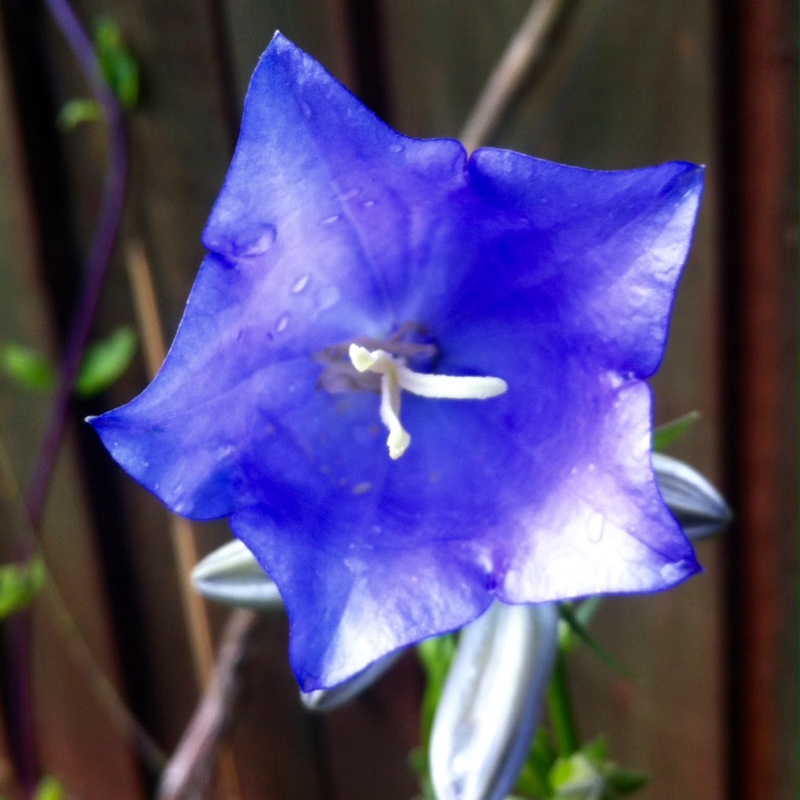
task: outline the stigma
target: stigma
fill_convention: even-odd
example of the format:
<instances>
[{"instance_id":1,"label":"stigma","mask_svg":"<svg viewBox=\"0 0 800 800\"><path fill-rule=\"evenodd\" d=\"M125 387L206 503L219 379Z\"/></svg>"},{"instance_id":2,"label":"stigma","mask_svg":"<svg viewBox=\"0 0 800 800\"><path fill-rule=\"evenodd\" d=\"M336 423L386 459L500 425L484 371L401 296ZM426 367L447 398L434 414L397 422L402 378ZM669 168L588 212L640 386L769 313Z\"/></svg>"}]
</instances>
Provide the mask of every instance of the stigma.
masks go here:
<instances>
[{"instance_id":1,"label":"stigma","mask_svg":"<svg viewBox=\"0 0 800 800\"><path fill-rule=\"evenodd\" d=\"M380 418L389 431L387 442L390 457L396 460L402 456L410 444L411 438L400 422L400 411L402 390L427 398L440 399L464 399L481 400L499 396L507 391L508 384L500 378L479 376L455 376L421 373L409 369L402 358L396 357L381 349L370 350L353 342L348 351L351 362L359 373L372 372L380 375L381 385Z\"/></svg>"}]
</instances>

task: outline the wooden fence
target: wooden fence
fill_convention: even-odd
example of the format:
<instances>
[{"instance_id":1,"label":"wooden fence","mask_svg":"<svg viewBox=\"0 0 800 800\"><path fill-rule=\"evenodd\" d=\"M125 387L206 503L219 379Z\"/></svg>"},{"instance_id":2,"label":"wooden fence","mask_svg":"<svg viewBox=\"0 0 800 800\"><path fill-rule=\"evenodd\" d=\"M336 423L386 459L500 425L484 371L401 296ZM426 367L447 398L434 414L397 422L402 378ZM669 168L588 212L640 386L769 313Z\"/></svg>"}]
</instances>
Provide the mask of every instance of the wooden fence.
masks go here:
<instances>
[{"instance_id":1,"label":"wooden fence","mask_svg":"<svg viewBox=\"0 0 800 800\"><path fill-rule=\"evenodd\" d=\"M595 623L596 636L641 680L623 680L585 651L572 664L580 726L586 738L605 731L618 762L653 774L643 799L794 798L796 791L797 556L796 223L796 7L788 0L669 0L578 0L570 2L547 47L495 128L490 143L564 162L600 168L627 168L678 158L708 164L708 187L692 257L679 292L667 358L654 381L659 422L698 408L703 420L673 450L729 492L739 522L724 539L698 546L705 573L666 595L608 600ZM524 0L83 0L75 9L87 25L101 13L113 16L141 67L143 98L128 120L131 177L120 242L94 329L99 333L137 320L129 270L131 246L141 246L153 273L159 314L168 337L174 333L203 252L199 235L228 166L248 77L276 28L314 55L398 129L413 136L456 136L530 3ZM60 777L76 798L134 800L151 795L156 775L135 733L100 676L107 678L163 754L173 752L200 697L166 512L113 465L81 418L131 398L146 382L146 363L140 358L102 400L75 403L40 534L54 579L30 612L37 768ZM107 135L101 123L61 133L54 120L66 99L89 94L73 54L44 8L32 0L0 0L0 342L24 342L58 356L69 330L106 174ZM240 667L243 678L218 793L231 786L231 759L243 797L277 800L408 800L418 789L406 755L415 743L422 674L411 654L359 701L324 718L303 711L286 660L286 622L277 615L257 622ZM26 393L0 375L0 439L20 485L30 476L47 417L48 396ZM26 549L19 497L5 479L0 494L0 555L9 562ZM16 731L8 725L0 749L0 794L13 785L12 766L21 763ZM15 628L5 625L4 716L13 721L16 698L9 660ZM228 538L224 524L197 531L203 553ZM68 630L54 584L81 633ZM227 614L209 607L216 636Z\"/></svg>"}]
</instances>

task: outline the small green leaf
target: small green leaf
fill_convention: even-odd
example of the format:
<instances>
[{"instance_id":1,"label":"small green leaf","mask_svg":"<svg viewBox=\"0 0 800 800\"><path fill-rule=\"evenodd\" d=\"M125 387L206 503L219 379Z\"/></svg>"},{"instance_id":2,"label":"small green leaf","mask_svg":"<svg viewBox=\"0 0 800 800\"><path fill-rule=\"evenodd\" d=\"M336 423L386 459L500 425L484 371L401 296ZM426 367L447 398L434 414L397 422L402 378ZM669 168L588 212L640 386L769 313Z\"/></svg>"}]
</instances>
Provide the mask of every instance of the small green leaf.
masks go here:
<instances>
[{"instance_id":1,"label":"small green leaf","mask_svg":"<svg viewBox=\"0 0 800 800\"><path fill-rule=\"evenodd\" d=\"M62 800L65 796L65 791L63 785L55 778L51 776L46 776L39 782L34 796L34 800Z\"/></svg>"},{"instance_id":2,"label":"small green leaf","mask_svg":"<svg viewBox=\"0 0 800 800\"><path fill-rule=\"evenodd\" d=\"M638 680L638 677L623 667L617 659L590 634L588 630L582 623L571 606L567 604L560 604L559 609L561 617L567 624L570 630L574 634L595 653L597 657L619 675L632 680Z\"/></svg>"},{"instance_id":3,"label":"small green leaf","mask_svg":"<svg viewBox=\"0 0 800 800\"><path fill-rule=\"evenodd\" d=\"M55 372L46 358L33 349L14 343L4 345L0 354L4 371L19 384L26 388L40 391L52 388L55 383Z\"/></svg>"},{"instance_id":4,"label":"small green leaf","mask_svg":"<svg viewBox=\"0 0 800 800\"><path fill-rule=\"evenodd\" d=\"M62 107L58 117L58 126L64 132L69 132L81 124L87 122L93 122L101 119L103 115L102 108L97 101L85 98L68 100Z\"/></svg>"},{"instance_id":5,"label":"small green leaf","mask_svg":"<svg viewBox=\"0 0 800 800\"><path fill-rule=\"evenodd\" d=\"M11 564L0 566L0 619L4 619L30 605L39 593L44 582L44 565L39 557L32 557L27 563L19 564Z\"/></svg>"},{"instance_id":6,"label":"small green leaf","mask_svg":"<svg viewBox=\"0 0 800 800\"><path fill-rule=\"evenodd\" d=\"M581 750L592 762L598 765L604 764L608 758L608 745L605 736L601 736L584 745Z\"/></svg>"},{"instance_id":7,"label":"small green leaf","mask_svg":"<svg viewBox=\"0 0 800 800\"><path fill-rule=\"evenodd\" d=\"M114 332L109 338L92 344L87 348L75 386L76 393L83 397L89 397L97 394L106 389L116 381L129 365L136 351L137 337L132 328L124 327Z\"/></svg>"},{"instance_id":8,"label":"small green leaf","mask_svg":"<svg viewBox=\"0 0 800 800\"><path fill-rule=\"evenodd\" d=\"M661 452L679 438L700 419L700 413L697 411L692 411L657 428L656 428L653 434L653 450Z\"/></svg>"},{"instance_id":9,"label":"small green leaf","mask_svg":"<svg viewBox=\"0 0 800 800\"><path fill-rule=\"evenodd\" d=\"M93 36L96 51L102 70L112 90L122 106L129 110L135 108L139 99L139 70L138 65L125 44L119 26L109 17L102 17L95 22Z\"/></svg>"}]
</instances>

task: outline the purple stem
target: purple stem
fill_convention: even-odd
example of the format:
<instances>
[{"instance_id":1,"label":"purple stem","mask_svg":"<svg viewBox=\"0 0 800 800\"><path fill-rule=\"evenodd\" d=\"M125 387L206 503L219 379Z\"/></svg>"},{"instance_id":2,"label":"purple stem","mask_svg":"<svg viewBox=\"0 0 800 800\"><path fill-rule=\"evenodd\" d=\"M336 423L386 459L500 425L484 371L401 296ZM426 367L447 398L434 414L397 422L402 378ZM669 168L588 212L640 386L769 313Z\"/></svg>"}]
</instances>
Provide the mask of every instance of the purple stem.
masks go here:
<instances>
[{"instance_id":1,"label":"purple stem","mask_svg":"<svg viewBox=\"0 0 800 800\"><path fill-rule=\"evenodd\" d=\"M128 169L126 132L123 114L103 75L89 38L66 0L45 0L50 12L68 41L90 84L95 98L103 108L110 135L109 170L102 206L87 264L84 282L67 344L61 361L57 386L51 405L45 433L28 487L26 502L29 517L35 529L41 524L48 488L66 425L74 383L79 371L81 360L98 307L123 211Z\"/></svg>"},{"instance_id":2,"label":"purple stem","mask_svg":"<svg viewBox=\"0 0 800 800\"><path fill-rule=\"evenodd\" d=\"M128 169L126 128L123 114L103 75L91 42L67 0L45 0L47 7L70 45L91 87L93 95L103 109L109 132L109 170L101 209L87 263L84 281L69 336L60 365L57 386L51 403L49 415L25 498L27 513L34 529L38 529L42 523L46 498L68 419L73 388L100 300L123 211ZM38 775L31 686L30 617L23 613L10 620L10 637L13 659L14 702L13 715L17 775L24 798L34 797Z\"/></svg>"}]
</instances>

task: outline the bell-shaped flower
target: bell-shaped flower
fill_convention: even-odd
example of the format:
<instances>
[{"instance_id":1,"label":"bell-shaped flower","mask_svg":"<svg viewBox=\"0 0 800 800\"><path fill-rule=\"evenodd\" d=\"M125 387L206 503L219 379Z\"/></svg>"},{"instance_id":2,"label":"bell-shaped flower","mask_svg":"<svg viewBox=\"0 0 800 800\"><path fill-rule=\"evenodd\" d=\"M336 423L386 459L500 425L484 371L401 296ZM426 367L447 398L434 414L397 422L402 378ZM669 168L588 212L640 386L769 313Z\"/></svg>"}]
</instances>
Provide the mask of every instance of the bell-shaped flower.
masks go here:
<instances>
[{"instance_id":1,"label":"bell-shaped flower","mask_svg":"<svg viewBox=\"0 0 800 800\"><path fill-rule=\"evenodd\" d=\"M208 250L167 360L152 384L129 404L91 421L115 460L175 512L197 519L224 517L277 584L290 617L290 658L303 691L334 686L401 646L464 625L495 602L531 603L609 592L645 592L668 588L699 570L692 548L658 493L650 458L652 396L645 382L661 361L675 288L689 247L702 187L702 169L686 162L612 173L572 168L493 148L467 154L455 140L410 140L380 121L308 56L278 34L260 61L247 95L239 144L202 239Z\"/></svg>"}]
</instances>

